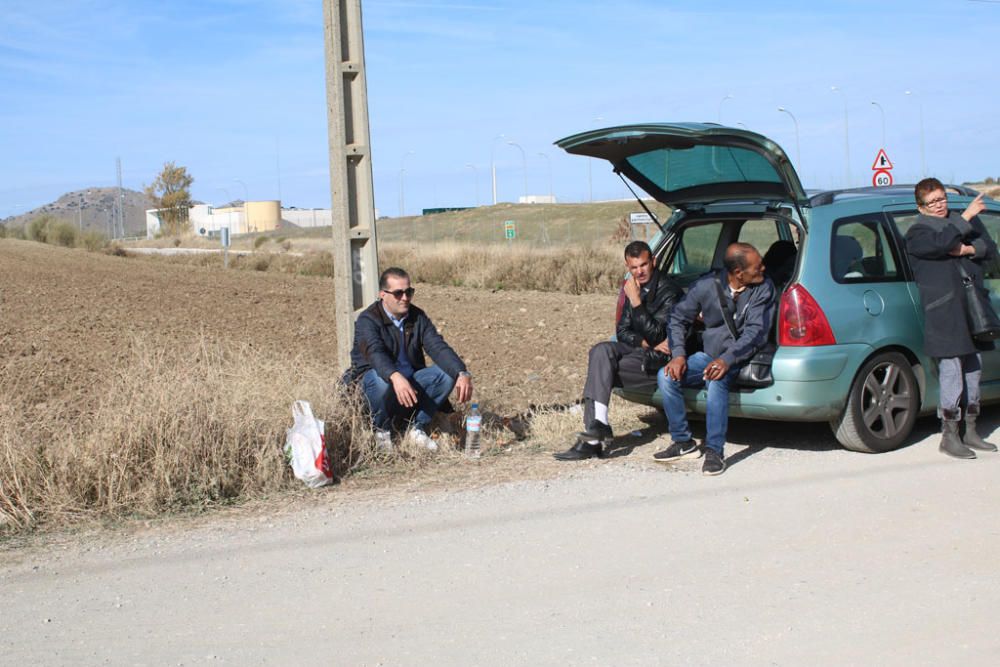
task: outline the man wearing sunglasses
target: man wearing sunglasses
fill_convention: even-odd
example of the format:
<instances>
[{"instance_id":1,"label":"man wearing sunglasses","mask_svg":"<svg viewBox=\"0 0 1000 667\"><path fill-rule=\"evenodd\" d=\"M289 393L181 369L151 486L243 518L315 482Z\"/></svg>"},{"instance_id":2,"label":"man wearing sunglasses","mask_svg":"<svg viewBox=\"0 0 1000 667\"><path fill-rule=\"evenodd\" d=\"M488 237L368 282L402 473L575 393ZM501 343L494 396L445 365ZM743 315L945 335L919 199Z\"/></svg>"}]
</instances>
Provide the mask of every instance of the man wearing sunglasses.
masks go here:
<instances>
[{"instance_id":1,"label":"man wearing sunglasses","mask_svg":"<svg viewBox=\"0 0 1000 667\"><path fill-rule=\"evenodd\" d=\"M975 451L997 452L996 446L982 439L975 429L980 409L981 351L994 349L994 343L975 341L967 325L962 269L978 290L984 290L982 263L996 260L997 248L978 216L985 208L982 194L975 198L961 214L949 210L947 194L942 183L936 178L925 178L914 187L919 216L906 233L906 248L920 294L924 315L924 352L938 363L940 393L938 411L942 425L941 452L956 458L976 459ZM963 393L965 397L965 436L959 437Z\"/></svg>"},{"instance_id":2,"label":"man wearing sunglasses","mask_svg":"<svg viewBox=\"0 0 1000 667\"><path fill-rule=\"evenodd\" d=\"M354 340L351 355L352 365L347 374L350 380L360 382L371 410L378 449L387 450L392 448L391 429L395 420L410 419L409 437L418 445L433 450L437 448L437 443L428 436L431 419L455 388L458 402L467 402L472 396L473 389L471 376L462 360L445 341L424 311L412 304L415 290L406 271L396 266L384 270L380 277L380 298L360 315L356 323ZM425 352L434 362L434 366L426 367Z\"/></svg>"}]
</instances>

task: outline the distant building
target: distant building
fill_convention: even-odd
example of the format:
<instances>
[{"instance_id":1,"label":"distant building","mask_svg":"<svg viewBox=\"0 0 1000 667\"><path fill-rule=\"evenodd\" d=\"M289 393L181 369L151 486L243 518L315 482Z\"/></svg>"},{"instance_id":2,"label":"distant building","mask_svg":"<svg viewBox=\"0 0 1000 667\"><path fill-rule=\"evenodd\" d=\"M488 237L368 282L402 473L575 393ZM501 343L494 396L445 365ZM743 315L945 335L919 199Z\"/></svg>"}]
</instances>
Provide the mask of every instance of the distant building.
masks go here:
<instances>
[{"instance_id":1,"label":"distant building","mask_svg":"<svg viewBox=\"0 0 1000 667\"><path fill-rule=\"evenodd\" d=\"M228 227L231 235L236 235L271 231L283 228L295 227L299 228L332 226L332 212L328 209L283 209L278 200L265 200L261 201L248 201L242 206L219 207L203 204L192 206L189 210L190 231L200 236L213 237L219 236L223 227ZM161 227L158 209L146 210L146 238L153 239L160 233Z\"/></svg>"},{"instance_id":2,"label":"distant building","mask_svg":"<svg viewBox=\"0 0 1000 667\"><path fill-rule=\"evenodd\" d=\"M521 204L555 204L557 203L555 195L527 195L525 196L520 196L518 202Z\"/></svg>"}]
</instances>

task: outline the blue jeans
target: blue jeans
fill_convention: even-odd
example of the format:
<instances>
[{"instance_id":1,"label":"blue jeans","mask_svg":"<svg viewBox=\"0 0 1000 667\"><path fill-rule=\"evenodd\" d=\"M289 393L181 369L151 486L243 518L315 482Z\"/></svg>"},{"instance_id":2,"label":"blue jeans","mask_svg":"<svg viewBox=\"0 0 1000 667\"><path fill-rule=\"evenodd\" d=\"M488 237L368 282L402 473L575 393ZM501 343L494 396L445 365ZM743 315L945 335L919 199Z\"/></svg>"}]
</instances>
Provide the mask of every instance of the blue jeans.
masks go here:
<instances>
[{"instance_id":1,"label":"blue jeans","mask_svg":"<svg viewBox=\"0 0 1000 667\"><path fill-rule=\"evenodd\" d=\"M456 381L435 365L416 371L409 381L417 394L418 402L414 408L405 408L399 404L391 383L382 380L374 369L368 370L362 377L362 389L370 408L374 426L380 429L389 430L395 417L412 417L413 427L426 431L434 415L450 394Z\"/></svg>"},{"instance_id":2,"label":"blue jeans","mask_svg":"<svg viewBox=\"0 0 1000 667\"><path fill-rule=\"evenodd\" d=\"M662 396L664 409L668 422L671 437L674 442L684 442L692 439L692 434L688 423L682 388L688 387L695 388L707 387L706 432L705 446L722 455L728 426L728 401L729 387L732 379L738 375L739 367L730 368L726 375L715 381L704 381L703 374L706 368L714 359L707 354L699 351L687 357L687 366L683 379L677 382L666 375L665 368L657 374L657 383Z\"/></svg>"}]
</instances>

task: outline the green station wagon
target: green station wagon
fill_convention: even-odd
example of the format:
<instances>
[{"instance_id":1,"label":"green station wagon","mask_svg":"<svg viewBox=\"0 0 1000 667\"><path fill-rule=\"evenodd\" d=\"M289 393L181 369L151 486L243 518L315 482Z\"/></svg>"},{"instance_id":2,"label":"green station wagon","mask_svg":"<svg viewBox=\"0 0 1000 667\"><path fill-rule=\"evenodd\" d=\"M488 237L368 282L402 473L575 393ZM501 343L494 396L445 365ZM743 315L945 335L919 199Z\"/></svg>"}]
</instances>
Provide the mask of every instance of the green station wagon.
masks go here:
<instances>
[{"instance_id":1,"label":"green station wagon","mask_svg":"<svg viewBox=\"0 0 1000 667\"><path fill-rule=\"evenodd\" d=\"M806 193L783 149L765 137L752 132L710 124L680 123L619 126L576 134L555 143L569 153L608 160L616 172L674 211L651 243L659 266L685 287L707 271L721 268L725 248L734 241L751 242L763 254L782 243L791 253L785 278L775 281L781 295L773 335L777 347L772 364L773 385L761 388L741 388L730 393L730 415L737 417L784 421L829 422L838 441L848 449L865 452L886 452L906 443L918 415L935 413L939 394L936 364L922 352L923 316L916 285L904 251L903 236L917 215L912 185ZM983 353L982 402L1000 401L1000 352ZM995 241L1000 241L1000 205L989 199L980 218ZM948 186L950 207L962 210L978 193L966 187ZM685 390L689 410L704 414L707 395L704 390ZM620 392L627 399L660 407L660 396L653 385L648 393ZM985 266L985 278L996 308L1000 265Z\"/></svg>"}]
</instances>

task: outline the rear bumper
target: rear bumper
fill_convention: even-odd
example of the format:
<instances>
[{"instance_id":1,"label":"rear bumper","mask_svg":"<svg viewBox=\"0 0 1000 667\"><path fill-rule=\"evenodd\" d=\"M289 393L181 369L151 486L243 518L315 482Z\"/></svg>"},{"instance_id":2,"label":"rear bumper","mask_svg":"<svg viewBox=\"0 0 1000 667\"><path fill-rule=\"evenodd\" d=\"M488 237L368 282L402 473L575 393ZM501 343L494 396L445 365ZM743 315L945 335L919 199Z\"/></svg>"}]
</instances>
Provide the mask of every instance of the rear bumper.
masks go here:
<instances>
[{"instance_id":1,"label":"rear bumper","mask_svg":"<svg viewBox=\"0 0 1000 667\"><path fill-rule=\"evenodd\" d=\"M860 344L803 348L783 347L776 352L772 368L775 383L771 387L749 390L741 389L731 392L729 397L730 415L736 417L769 420L811 422L829 421L839 416L844 409L853 379L859 367L873 351L871 346ZM684 392L688 410L704 415L708 396L704 389L688 389ZM618 394L627 400L662 408L662 400L658 391L647 393L616 390Z\"/></svg>"}]
</instances>

